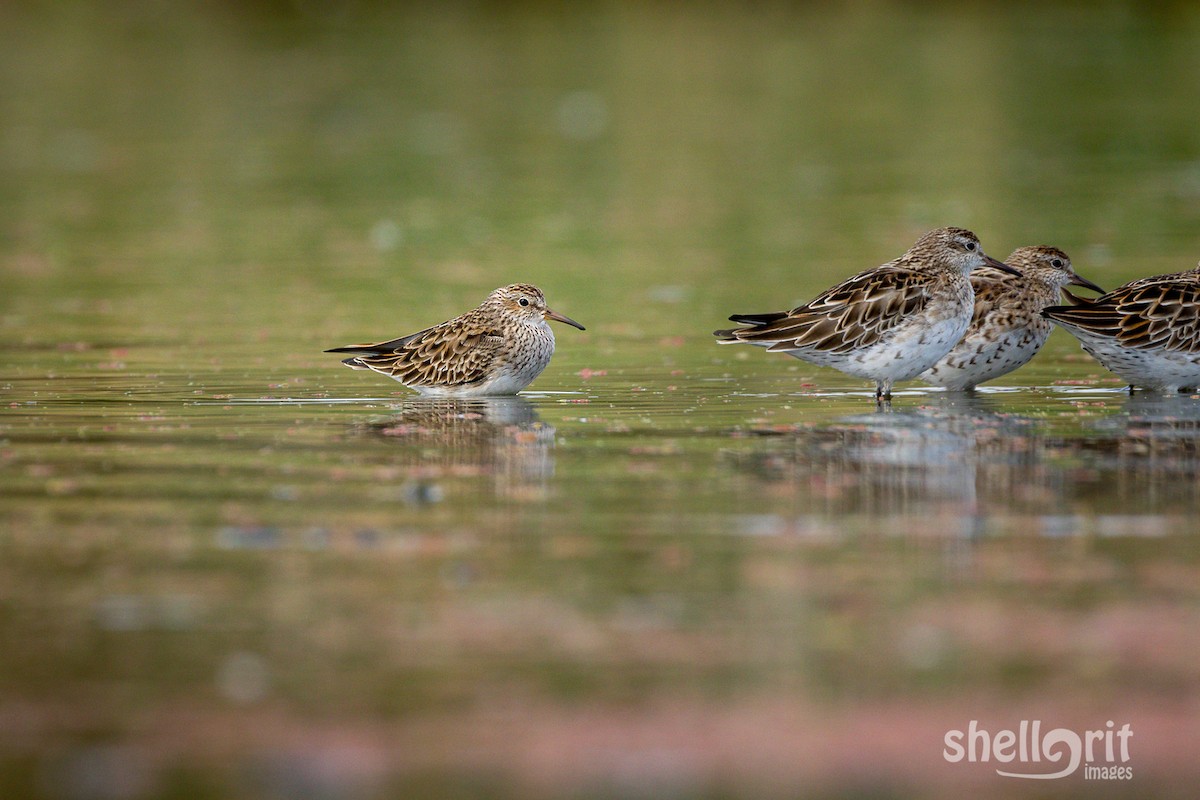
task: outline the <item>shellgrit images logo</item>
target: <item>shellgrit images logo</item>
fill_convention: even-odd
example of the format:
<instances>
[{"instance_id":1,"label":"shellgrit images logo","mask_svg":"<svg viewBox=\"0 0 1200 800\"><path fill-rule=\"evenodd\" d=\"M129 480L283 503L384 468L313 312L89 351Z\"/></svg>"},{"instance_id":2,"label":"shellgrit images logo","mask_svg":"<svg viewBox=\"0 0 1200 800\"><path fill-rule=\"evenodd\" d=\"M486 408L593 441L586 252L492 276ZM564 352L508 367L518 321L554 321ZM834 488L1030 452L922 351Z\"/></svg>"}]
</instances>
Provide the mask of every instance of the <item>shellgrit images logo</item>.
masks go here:
<instances>
[{"instance_id":1,"label":"shellgrit images logo","mask_svg":"<svg viewBox=\"0 0 1200 800\"><path fill-rule=\"evenodd\" d=\"M1110 719L1102 729L1079 732L1063 728L1054 728L1043 733L1041 720L1021 720L1016 731L1005 729L992 733L980 727L977 720L971 720L966 730L950 730L945 733L943 756L949 763L968 762L999 763L1006 766L995 770L1002 777L1030 779L1057 779L1073 775L1083 764L1083 779L1088 780L1129 780L1133 778L1133 768L1130 764L1129 741L1133 734L1129 722L1118 728Z\"/></svg>"}]
</instances>

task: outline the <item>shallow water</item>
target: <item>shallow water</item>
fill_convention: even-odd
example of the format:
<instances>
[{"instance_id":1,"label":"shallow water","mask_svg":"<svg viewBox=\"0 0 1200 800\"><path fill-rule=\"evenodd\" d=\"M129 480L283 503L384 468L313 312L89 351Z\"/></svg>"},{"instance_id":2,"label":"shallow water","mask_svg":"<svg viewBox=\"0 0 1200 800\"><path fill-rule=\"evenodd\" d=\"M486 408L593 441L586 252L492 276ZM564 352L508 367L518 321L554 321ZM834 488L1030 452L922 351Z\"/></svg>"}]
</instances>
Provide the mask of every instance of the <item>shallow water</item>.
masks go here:
<instances>
[{"instance_id":1,"label":"shallow water","mask_svg":"<svg viewBox=\"0 0 1200 800\"><path fill-rule=\"evenodd\" d=\"M784 308L852 272L900 253L924 228L950 223L974 227L992 255L1039 240L1066 248L1081 273L1105 286L1194 264L1200 138L1193 117L1200 18L1193 10L922 8L697 10L619 4L591 10L355 7L329 16L310 6L225 8L140 5L109 14L85 6L3 9L0 229L0 795L18 797L730 796L1008 796L1025 788L986 764L948 764L942 736L974 719L994 731L1031 719L1078 731L1132 724L1136 793L1187 796L1196 778L1200 571L1200 399L1128 392L1060 331L1031 365L969 396L905 383L885 408L863 382L767 353L713 345L709 334L729 313ZM424 400L377 376L344 369L324 347L406 333L470 308L492 288L518 278L543 285L552 306L589 329L558 328L559 350L547 372L522 396L465 402ZM1054 784L1065 795L1127 789L1074 775ZM979 42L970 52L944 51L946 40Z\"/></svg>"}]
</instances>

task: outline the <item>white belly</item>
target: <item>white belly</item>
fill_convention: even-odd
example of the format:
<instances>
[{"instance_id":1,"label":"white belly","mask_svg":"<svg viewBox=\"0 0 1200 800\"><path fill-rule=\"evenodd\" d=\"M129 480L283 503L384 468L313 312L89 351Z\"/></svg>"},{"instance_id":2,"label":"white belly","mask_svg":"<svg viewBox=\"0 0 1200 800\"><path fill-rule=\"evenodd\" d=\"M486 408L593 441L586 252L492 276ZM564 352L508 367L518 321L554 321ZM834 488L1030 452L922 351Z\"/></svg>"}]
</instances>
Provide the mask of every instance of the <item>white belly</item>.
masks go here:
<instances>
[{"instance_id":1,"label":"white belly","mask_svg":"<svg viewBox=\"0 0 1200 800\"><path fill-rule=\"evenodd\" d=\"M840 354L799 351L790 354L813 363L834 367L850 375L872 380L908 380L926 371L950 351L963 335L970 322L969 313L932 320L917 318L908 322L888 338L855 352Z\"/></svg>"},{"instance_id":2,"label":"white belly","mask_svg":"<svg viewBox=\"0 0 1200 800\"><path fill-rule=\"evenodd\" d=\"M932 368L919 377L926 382L953 390L966 389L1009 373L1026 364L1040 349L1048 337L1050 326L1044 329L1016 328L1000 333L978 329L972 330L944 357Z\"/></svg>"},{"instance_id":3,"label":"white belly","mask_svg":"<svg viewBox=\"0 0 1200 800\"><path fill-rule=\"evenodd\" d=\"M1084 350L1093 356L1105 367L1129 383L1146 388L1172 391L1200 388L1200 354L1165 350L1146 350L1123 347L1106 338L1097 337L1072 329L1073 333L1079 338Z\"/></svg>"}]
</instances>

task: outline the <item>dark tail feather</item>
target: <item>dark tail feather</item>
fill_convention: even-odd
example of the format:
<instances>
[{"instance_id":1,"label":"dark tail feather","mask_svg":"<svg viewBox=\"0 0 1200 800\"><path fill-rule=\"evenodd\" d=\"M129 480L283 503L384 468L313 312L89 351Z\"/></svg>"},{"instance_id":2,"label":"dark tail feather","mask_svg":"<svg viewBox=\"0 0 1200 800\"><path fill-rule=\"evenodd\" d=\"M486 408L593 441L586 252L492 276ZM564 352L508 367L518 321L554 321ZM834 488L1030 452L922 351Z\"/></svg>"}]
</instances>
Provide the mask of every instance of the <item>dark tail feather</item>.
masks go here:
<instances>
[{"instance_id":1,"label":"dark tail feather","mask_svg":"<svg viewBox=\"0 0 1200 800\"><path fill-rule=\"evenodd\" d=\"M729 317L730 321L746 324L768 324L782 319L788 316L788 312L768 312L770 313L748 314L734 314Z\"/></svg>"},{"instance_id":2,"label":"dark tail feather","mask_svg":"<svg viewBox=\"0 0 1200 800\"><path fill-rule=\"evenodd\" d=\"M1062 293L1068 300L1068 307L1093 305L1094 300L1077 296L1068 290L1062 288Z\"/></svg>"},{"instance_id":3,"label":"dark tail feather","mask_svg":"<svg viewBox=\"0 0 1200 800\"><path fill-rule=\"evenodd\" d=\"M713 335L717 337L719 343L724 343L744 341L738 334L759 330L759 328L787 318L790 314L786 312L769 312L754 314L733 314L728 318L732 321L752 327L747 328L725 329L714 331Z\"/></svg>"},{"instance_id":4,"label":"dark tail feather","mask_svg":"<svg viewBox=\"0 0 1200 800\"><path fill-rule=\"evenodd\" d=\"M360 355L380 355L389 354L395 351L388 349L381 349L376 345L353 345L329 349L323 352L330 353L352 353ZM352 359L345 359L348 361Z\"/></svg>"},{"instance_id":5,"label":"dark tail feather","mask_svg":"<svg viewBox=\"0 0 1200 800\"><path fill-rule=\"evenodd\" d=\"M377 355L393 355L401 348L409 342L427 332L429 329L385 342L352 345L334 348L324 351L328 353L351 353L364 356Z\"/></svg>"},{"instance_id":6,"label":"dark tail feather","mask_svg":"<svg viewBox=\"0 0 1200 800\"><path fill-rule=\"evenodd\" d=\"M1105 313L1104 308L1098 305L1094 300L1077 296L1063 288L1062 293L1068 299L1068 304L1045 307L1040 312L1041 317L1049 319L1064 319L1076 321L1072 318L1079 316L1087 317Z\"/></svg>"},{"instance_id":7,"label":"dark tail feather","mask_svg":"<svg viewBox=\"0 0 1200 800\"><path fill-rule=\"evenodd\" d=\"M1052 306L1041 309L1039 313L1042 318L1053 320L1057 319L1065 312L1070 312L1073 308L1073 306L1063 305L1058 306Z\"/></svg>"}]
</instances>

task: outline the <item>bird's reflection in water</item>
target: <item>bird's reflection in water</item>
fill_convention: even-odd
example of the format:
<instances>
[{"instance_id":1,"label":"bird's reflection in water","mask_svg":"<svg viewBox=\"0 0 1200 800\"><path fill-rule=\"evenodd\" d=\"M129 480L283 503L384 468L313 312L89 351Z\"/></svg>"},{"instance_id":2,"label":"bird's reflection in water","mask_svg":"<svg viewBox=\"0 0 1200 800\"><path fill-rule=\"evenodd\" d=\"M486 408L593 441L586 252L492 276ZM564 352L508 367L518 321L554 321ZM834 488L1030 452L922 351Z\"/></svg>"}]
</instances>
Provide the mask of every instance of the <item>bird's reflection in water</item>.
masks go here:
<instances>
[{"instance_id":1,"label":"bird's reflection in water","mask_svg":"<svg viewBox=\"0 0 1200 800\"><path fill-rule=\"evenodd\" d=\"M1113 411L1110 398L1100 399L1076 417L1071 414L1036 419L1003 411L1002 400L994 396L947 393L932 395L925 406L850 416L833 424L766 438L753 451L732 456L739 469L771 482L790 481L802 506L798 511L843 519L850 515L886 517L879 529L979 533L986 529L1054 535L1078 533L1155 535L1180 531L1183 519L1200 499L1200 398L1138 394L1122 398L1122 408Z\"/></svg>"},{"instance_id":2,"label":"bird's reflection in water","mask_svg":"<svg viewBox=\"0 0 1200 800\"><path fill-rule=\"evenodd\" d=\"M1123 406L1119 413L1098 418L1089 425L1089 435L1072 440L1054 440L1055 446L1072 454L1078 461L1088 464L1113 513L1128 514L1148 510L1192 516L1200 496L1200 399L1190 396L1139 392L1123 398Z\"/></svg>"},{"instance_id":3,"label":"bird's reflection in water","mask_svg":"<svg viewBox=\"0 0 1200 800\"><path fill-rule=\"evenodd\" d=\"M1122 414L1101 420L1094 426L1097 431L1113 434L1118 437L1169 443L1171 448L1189 443L1193 445L1200 436L1200 398L1187 395L1171 395L1147 392L1138 392L1131 395L1124 395Z\"/></svg>"},{"instance_id":4,"label":"bird's reflection in water","mask_svg":"<svg viewBox=\"0 0 1200 800\"><path fill-rule=\"evenodd\" d=\"M437 498L436 480L448 477L493 476L496 495L523 500L540 500L546 497L548 482L554 471L553 447L556 433L553 427L541 421L533 404L520 396L479 398L439 398L417 397L406 400L388 416L367 421L356 426L359 432L383 438L401 445L398 450L404 466L415 468L409 492L419 501Z\"/></svg>"},{"instance_id":5,"label":"bird's reflection in water","mask_svg":"<svg viewBox=\"0 0 1200 800\"><path fill-rule=\"evenodd\" d=\"M933 516L953 518L957 526L973 530L978 507L976 454L980 440L1007 438L1022 435L1029 425L1025 419L993 412L986 397L958 394L937 394L925 406L903 410L884 407L814 429L803 429L783 437L771 437L760 450L739 457L740 466L770 480L789 479L808 489L819 512L832 515L869 515L922 518Z\"/></svg>"}]
</instances>

